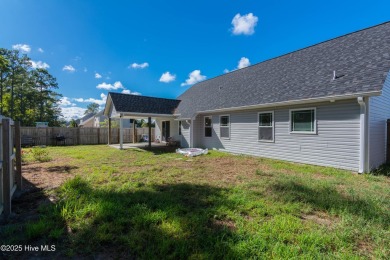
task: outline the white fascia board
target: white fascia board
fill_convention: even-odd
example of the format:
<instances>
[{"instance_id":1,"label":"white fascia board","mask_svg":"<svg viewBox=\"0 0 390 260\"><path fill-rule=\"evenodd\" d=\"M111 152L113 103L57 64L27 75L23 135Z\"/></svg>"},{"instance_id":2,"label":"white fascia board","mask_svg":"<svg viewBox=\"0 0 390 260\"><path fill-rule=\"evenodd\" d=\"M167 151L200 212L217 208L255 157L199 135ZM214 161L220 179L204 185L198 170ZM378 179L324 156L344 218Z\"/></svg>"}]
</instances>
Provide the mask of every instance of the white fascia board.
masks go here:
<instances>
[{"instance_id":1,"label":"white fascia board","mask_svg":"<svg viewBox=\"0 0 390 260\"><path fill-rule=\"evenodd\" d=\"M377 96L381 95L381 91L372 91L370 92L366 92L351 94L330 96L318 98L312 98L296 100L277 102L273 103L269 103L254 105L235 107L219 109L200 111L197 112L197 114L202 113L208 113L223 112L239 110L246 110L262 108L273 107L304 104L310 103L327 102L333 101L340 100L354 99L363 96Z\"/></svg>"}]
</instances>

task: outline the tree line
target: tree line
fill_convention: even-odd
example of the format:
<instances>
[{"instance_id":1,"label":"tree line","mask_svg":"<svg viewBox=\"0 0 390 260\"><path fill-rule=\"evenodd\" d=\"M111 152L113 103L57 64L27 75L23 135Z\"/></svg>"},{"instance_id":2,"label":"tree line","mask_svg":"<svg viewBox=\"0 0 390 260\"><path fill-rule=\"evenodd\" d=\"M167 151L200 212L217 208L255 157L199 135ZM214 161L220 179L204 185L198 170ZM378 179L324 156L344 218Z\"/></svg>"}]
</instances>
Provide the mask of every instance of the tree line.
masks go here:
<instances>
[{"instance_id":1,"label":"tree line","mask_svg":"<svg viewBox=\"0 0 390 260\"><path fill-rule=\"evenodd\" d=\"M20 121L22 126L35 126L35 122L48 122L50 126L59 126L64 123L61 117L61 110L59 106L61 95L55 91L58 87L56 79L45 68L34 68L31 59L25 54L20 53L18 50L11 50L0 48L0 114L4 116L9 117L16 121Z\"/></svg>"}]
</instances>

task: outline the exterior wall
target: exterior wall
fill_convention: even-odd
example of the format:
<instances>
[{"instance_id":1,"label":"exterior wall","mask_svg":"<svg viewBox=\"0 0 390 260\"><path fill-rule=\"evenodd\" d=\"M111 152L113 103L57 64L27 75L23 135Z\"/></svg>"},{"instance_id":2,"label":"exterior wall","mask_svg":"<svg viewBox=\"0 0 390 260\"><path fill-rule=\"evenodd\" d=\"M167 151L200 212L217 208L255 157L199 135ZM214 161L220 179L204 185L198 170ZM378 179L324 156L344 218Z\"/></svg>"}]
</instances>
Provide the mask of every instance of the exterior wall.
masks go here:
<instances>
[{"instance_id":1,"label":"exterior wall","mask_svg":"<svg viewBox=\"0 0 390 260\"><path fill-rule=\"evenodd\" d=\"M183 119L181 128L182 132L181 138L179 139L181 142L181 147L188 148L190 147L190 130L191 122L189 121L184 120Z\"/></svg>"},{"instance_id":2,"label":"exterior wall","mask_svg":"<svg viewBox=\"0 0 390 260\"><path fill-rule=\"evenodd\" d=\"M386 123L387 119L390 119L390 73L389 73L384 85L381 96L375 97L370 98L369 107L369 166L371 170L377 167L386 162L386 152L387 134Z\"/></svg>"},{"instance_id":3,"label":"exterior wall","mask_svg":"<svg viewBox=\"0 0 390 260\"><path fill-rule=\"evenodd\" d=\"M238 111L227 113L211 114L207 114L197 117L196 136L196 146L212 149L221 149L229 152L254 155L297 162L334 167L357 171L359 167L360 113L360 108L356 100L352 100L320 103L278 108L274 109L270 108L259 110L254 110ZM316 114L317 134L290 134L289 109L298 108L311 108L316 107ZM274 111L274 142L264 142L258 141L258 113L263 111ZM220 139L219 116L230 114L230 139ZM213 128L212 137L204 137L204 130L203 128L204 116L212 115L212 120Z\"/></svg>"},{"instance_id":4,"label":"exterior wall","mask_svg":"<svg viewBox=\"0 0 390 260\"><path fill-rule=\"evenodd\" d=\"M161 142L162 139L161 138L162 121L160 119L156 119L155 122L155 140L159 140Z\"/></svg>"},{"instance_id":5,"label":"exterior wall","mask_svg":"<svg viewBox=\"0 0 390 260\"><path fill-rule=\"evenodd\" d=\"M178 124L179 124L177 120L169 119L162 119L160 118L155 120L156 123L154 124L156 125L155 129L155 138L161 141L162 139L162 122L165 121L170 121L170 137L172 137L175 139L173 140L181 141L181 137L179 134Z\"/></svg>"}]
</instances>

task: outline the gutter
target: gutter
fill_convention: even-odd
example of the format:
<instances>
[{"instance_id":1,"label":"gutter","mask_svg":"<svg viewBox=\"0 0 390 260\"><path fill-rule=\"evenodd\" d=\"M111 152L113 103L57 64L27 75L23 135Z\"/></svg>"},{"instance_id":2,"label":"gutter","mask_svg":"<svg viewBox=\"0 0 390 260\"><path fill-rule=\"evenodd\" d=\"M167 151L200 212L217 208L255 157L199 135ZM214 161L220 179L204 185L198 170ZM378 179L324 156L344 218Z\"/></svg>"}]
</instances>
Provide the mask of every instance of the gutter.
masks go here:
<instances>
[{"instance_id":1,"label":"gutter","mask_svg":"<svg viewBox=\"0 0 390 260\"><path fill-rule=\"evenodd\" d=\"M310 103L325 102L329 102L329 101L333 102L339 100L344 100L357 98L365 96L380 96L383 91L372 91L368 92L364 92L351 94L329 96L317 98L311 98L295 100L284 101L278 102L253 105L235 107L216 109L201 111L197 111L196 114L225 112L238 110L261 109L259 108L274 107L282 106L297 105Z\"/></svg>"},{"instance_id":2,"label":"gutter","mask_svg":"<svg viewBox=\"0 0 390 260\"><path fill-rule=\"evenodd\" d=\"M359 173L363 173L366 172L366 155L367 153L366 144L367 134L366 136L367 130L366 122L367 116L367 106L364 97L358 97L357 100L360 106L360 142L359 165Z\"/></svg>"}]
</instances>

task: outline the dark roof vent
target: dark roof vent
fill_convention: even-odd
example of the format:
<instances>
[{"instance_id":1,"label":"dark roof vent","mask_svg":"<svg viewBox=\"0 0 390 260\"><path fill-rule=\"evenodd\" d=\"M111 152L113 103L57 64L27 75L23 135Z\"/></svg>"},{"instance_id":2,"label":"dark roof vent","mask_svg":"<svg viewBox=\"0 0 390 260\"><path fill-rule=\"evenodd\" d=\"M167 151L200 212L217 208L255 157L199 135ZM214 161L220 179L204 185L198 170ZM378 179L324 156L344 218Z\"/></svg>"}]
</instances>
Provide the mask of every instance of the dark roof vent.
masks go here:
<instances>
[{"instance_id":1,"label":"dark roof vent","mask_svg":"<svg viewBox=\"0 0 390 260\"><path fill-rule=\"evenodd\" d=\"M335 70L334 72L333 70L333 76L332 80L335 80L345 76L345 74L341 74L337 75Z\"/></svg>"}]
</instances>

